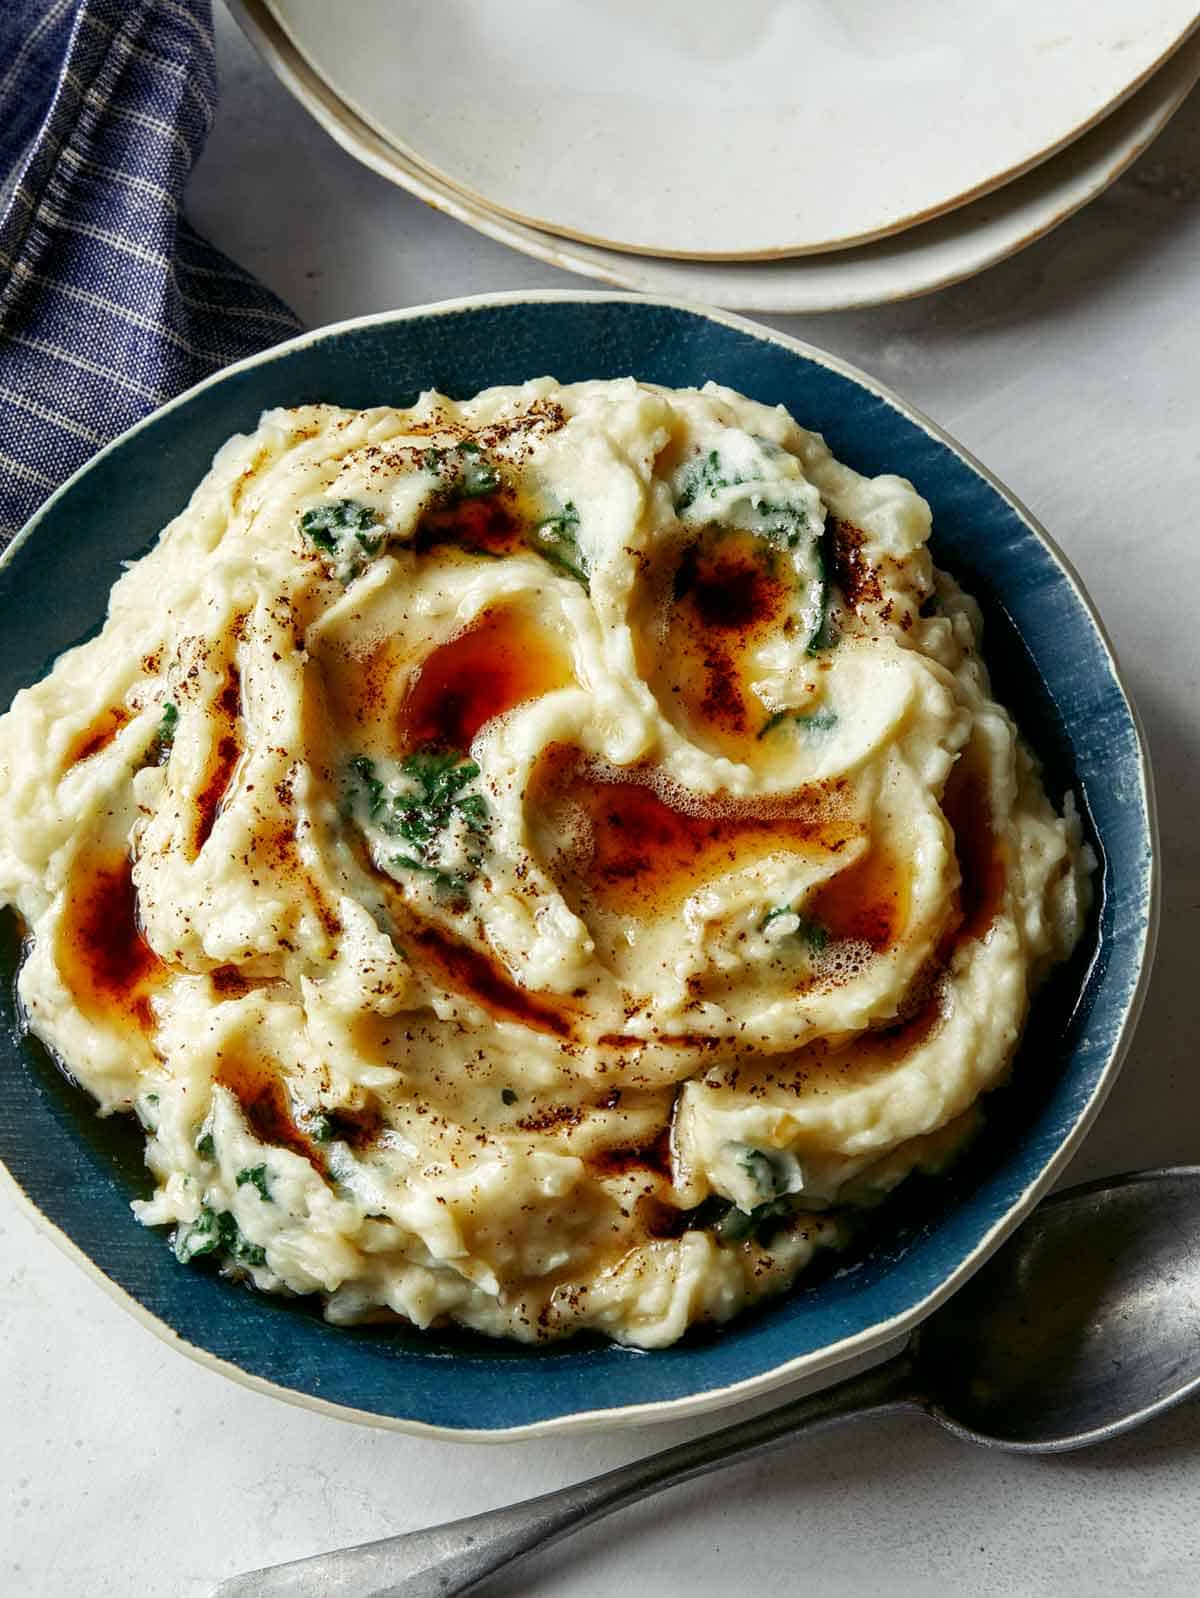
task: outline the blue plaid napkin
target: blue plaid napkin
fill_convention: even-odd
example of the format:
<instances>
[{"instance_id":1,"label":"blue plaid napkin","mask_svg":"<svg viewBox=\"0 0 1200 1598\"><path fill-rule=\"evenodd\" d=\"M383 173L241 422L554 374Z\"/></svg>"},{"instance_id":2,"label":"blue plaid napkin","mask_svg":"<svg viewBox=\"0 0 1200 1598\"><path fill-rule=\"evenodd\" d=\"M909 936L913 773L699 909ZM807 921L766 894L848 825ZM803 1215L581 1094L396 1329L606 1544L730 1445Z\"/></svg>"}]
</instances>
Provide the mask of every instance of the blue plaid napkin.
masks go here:
<instances>
[{"instance_id":1,"label":"blue plaid napkin","mask_svg":"<svg viewBox=\"0 0 1200 1598\"><path fill-rule=\"evenodd\" d=\"M216 92L210 0L0 0L0 550L52 490L101 446L161 402L223 365L292 334L300 324L283 304L199 237L180 215L181 194L213 120Z\"/></svg>"}]
</instances>

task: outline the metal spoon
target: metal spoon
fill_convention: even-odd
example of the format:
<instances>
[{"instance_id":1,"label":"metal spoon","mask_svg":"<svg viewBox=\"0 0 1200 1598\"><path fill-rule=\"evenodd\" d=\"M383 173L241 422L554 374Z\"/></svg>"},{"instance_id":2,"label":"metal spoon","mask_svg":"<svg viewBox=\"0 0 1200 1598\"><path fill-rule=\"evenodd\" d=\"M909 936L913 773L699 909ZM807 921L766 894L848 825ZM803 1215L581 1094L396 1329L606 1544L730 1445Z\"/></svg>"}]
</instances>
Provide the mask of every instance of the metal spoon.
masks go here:
<instances>
[{"instance_id":1,"label":"metal spoon","mask_svg":"<svg viewBox=\"0 0 1200 1598\"><path fill-rule=\"evenodd\" d=\"M1064 1451L1112 1438L1200 1390L1200 1166L1136 1174L1078 1187L1050 1199L962 1289L925 1321L904 1350L885 1364L813 1395L536 1499L447 1524L238 1576L220 1583L213 1598L308 1598L445 1598L465 1592L521 1557L637 1500L725 1464L791 1443L798 1434L853 1417L897 1409L921 1410L957 1436L994 1448L1035 1453Z\"/></svg>"}]
</instances>

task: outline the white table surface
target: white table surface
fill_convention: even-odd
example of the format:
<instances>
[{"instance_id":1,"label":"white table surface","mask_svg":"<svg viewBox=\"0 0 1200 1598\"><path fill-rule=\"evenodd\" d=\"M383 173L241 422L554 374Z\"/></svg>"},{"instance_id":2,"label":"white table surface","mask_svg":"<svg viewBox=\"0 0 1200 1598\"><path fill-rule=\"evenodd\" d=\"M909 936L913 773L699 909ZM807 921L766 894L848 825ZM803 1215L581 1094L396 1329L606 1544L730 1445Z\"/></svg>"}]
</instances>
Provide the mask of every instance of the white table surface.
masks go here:
<instances>
[{"instance_id":1,"label":"white table surface","mask_svg":"<svg viewBox=\"0 0 1200 1598\"><path fill-rule=\"evenodd\" d=\"M1158 144L1114 189L1039 245L967 284L909 304L823 318L779 318L777 325L859 363L909 396L978 454L1037 512L1076 563L1108 622L1149 730L1159 784L1166 891L1156 976L1124 1074L1070 1174L1075 1179L1200 1158L1200 847L1197 745L1200 740L1200 313L1200 96L1195 95ZM168 1349L115 1305L41 1235L5 1192L0 1204L0 1593L85 1597L197 1598L227 1573L470 1513L563 1484L721 1422L717 1419L522 1444L460 1445L369 1430L249 1392ZM993 1455L954 1440L918 1417L864 1422L672 1493L578 1537L487 1589L499 1598L590 1598L618 1591L677 1598L724 1594L917 1595L1190 1595L1200 1589L1200 1402L1102 1449L1043 1461ZM480 290L589 285L518 255L435 213L354 163L291 103L218 7L223 106L189 198L197 227L286 298L309 325Z\"/></svg>"}]
</instances>

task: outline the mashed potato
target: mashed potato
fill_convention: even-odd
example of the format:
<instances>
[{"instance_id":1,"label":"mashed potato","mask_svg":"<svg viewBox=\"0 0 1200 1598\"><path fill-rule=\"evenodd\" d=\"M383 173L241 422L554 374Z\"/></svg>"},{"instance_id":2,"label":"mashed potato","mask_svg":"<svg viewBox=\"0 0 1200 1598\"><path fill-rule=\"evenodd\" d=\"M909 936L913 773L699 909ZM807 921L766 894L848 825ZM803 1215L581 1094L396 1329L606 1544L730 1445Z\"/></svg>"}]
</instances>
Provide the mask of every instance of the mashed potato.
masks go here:
<instances>
[{"instance_id":1,"label":"mashed potato","mask_svg":"<svg viewBox=\"0 0 1200 1598\"><path fill-rule=\"evenodd\" d=\"M459 403L430 392L411 410L280 409L223 449L186 510L115 586L103 632L64 657L0 719L0 901L16 905L31 938L19 988L30 1026L107 1112L136 1112L157 1188L137 1218L169 1233L181 1263L206 1256L269 1291L322 1295L331 1320L396 1315L533 1341L589 1328L650 1348L786 1287L857 1206L955 1152L1013 1057L1033 989L1080 937L1090 865L1072 806L1056 815L1009 715L990 698L975 604L929 562L929 507L901 477L861 478L788 416L717 387L673 393L626 380L560 387L547 378Z\"/></svg>"}]
</instances>

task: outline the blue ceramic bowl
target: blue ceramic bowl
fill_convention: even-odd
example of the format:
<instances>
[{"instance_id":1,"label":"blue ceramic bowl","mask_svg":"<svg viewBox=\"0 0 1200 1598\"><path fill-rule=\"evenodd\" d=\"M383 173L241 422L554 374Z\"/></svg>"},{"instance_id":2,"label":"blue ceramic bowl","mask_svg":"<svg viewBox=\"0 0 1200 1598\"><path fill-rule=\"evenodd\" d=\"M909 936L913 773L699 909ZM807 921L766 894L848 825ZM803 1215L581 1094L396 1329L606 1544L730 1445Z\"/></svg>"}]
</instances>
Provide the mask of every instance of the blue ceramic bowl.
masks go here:
<instances>
[{"instance_id":1,"label":"blue ceramic bowl","mask_svg":"<svg viewBox=\"0 0 1200 1598\"><path fill-rule=\"evenodd\" d=\"M57 1240L149 1325L185 1350L258 1387L364 1420L461 1437L498 1437L587 1423L611 1424L713 1407L861 1353L911 1327L975 1270L1051 1184L1093 1120L1122 1060L1148 975L1158 901L1154 809L1145 745L1099 621L1069 566L1024 509L948 437L871 380L827 355L747 322L670 303L609 294L490 296L355 321L304 336L206 381L116 441L46 503L0 564L0 705L44 672L57 653L97 629L111 583L182 507L226 437L253 428L263 408L322 400L353 407L409 404L430 385L459 396L550 372L562 381L628 375L677 387L714 380L790 411L861 473L905 473L933 505L935 555L983 604L994 684L1043 758L1052 797L1074 789L1103 868L1097 909L1081 950L1037 999L1010 1086L989 1100L986 1132L960 1167L936 1181L913 1177L879 1212L854 1248L811 1271L791 1293L728 1326L651 1355L590 1341L535 1350L457 1334L331 1328L310 1303L271 1299L174 1260L162 1234L136 1225L128 1201L147 1190L138 1128L123 1117L101 1121L32 1039L20 1036L12 995L19 948L14 917L0 915L0 1154L21 1194Z\"/></svg>"}]
</instances>

